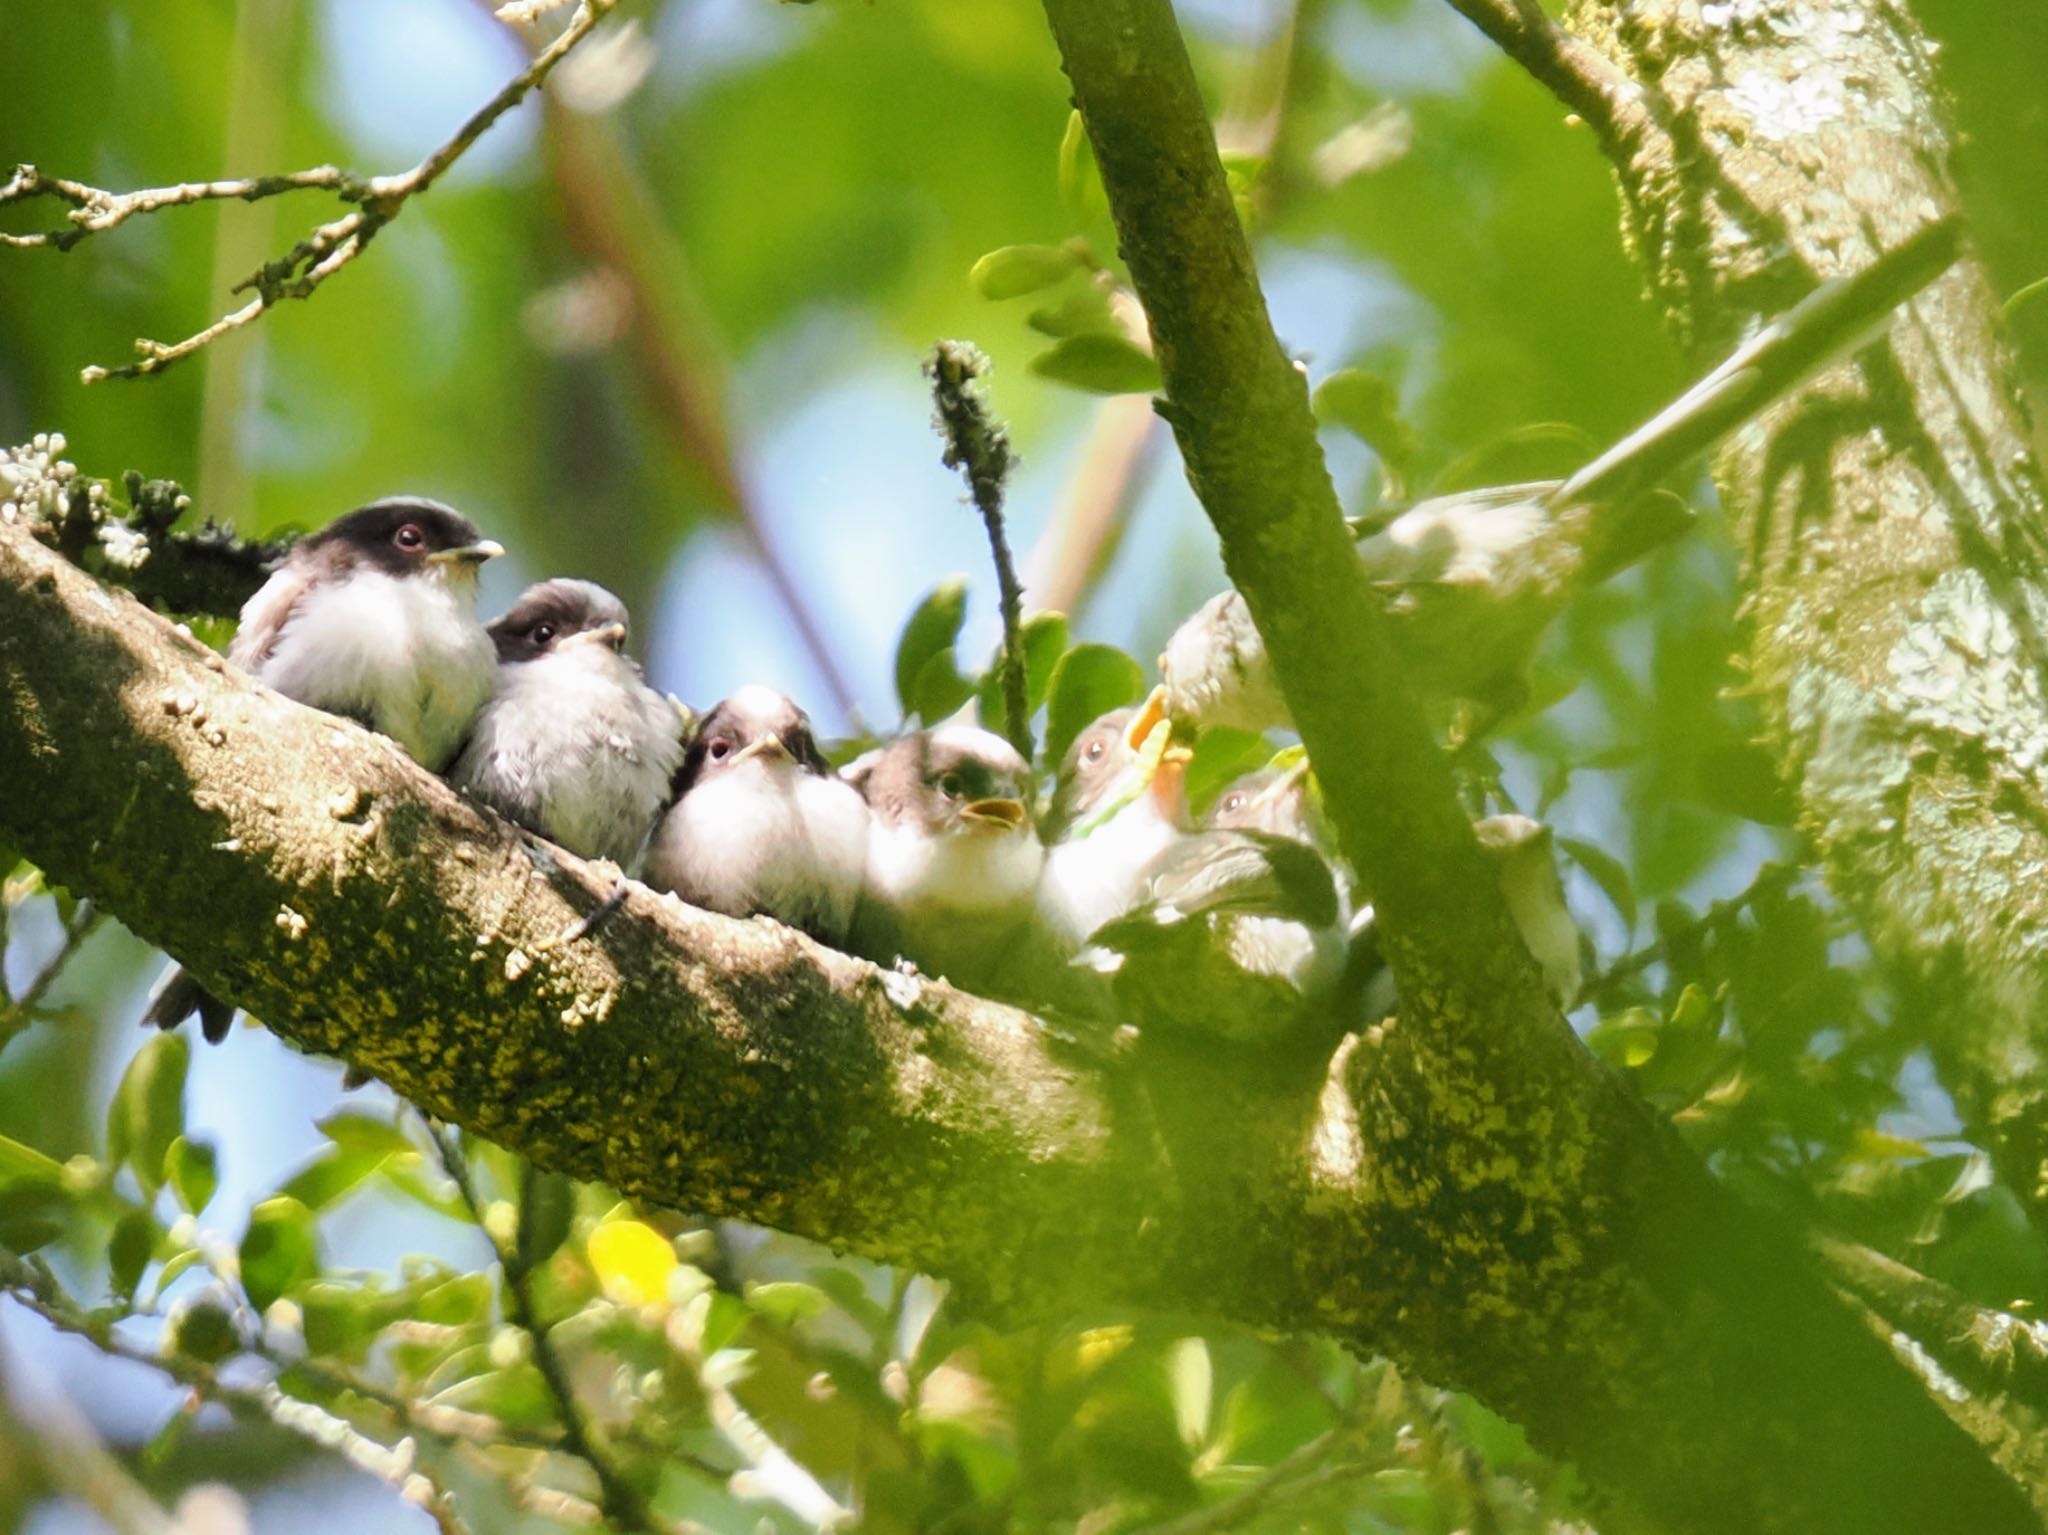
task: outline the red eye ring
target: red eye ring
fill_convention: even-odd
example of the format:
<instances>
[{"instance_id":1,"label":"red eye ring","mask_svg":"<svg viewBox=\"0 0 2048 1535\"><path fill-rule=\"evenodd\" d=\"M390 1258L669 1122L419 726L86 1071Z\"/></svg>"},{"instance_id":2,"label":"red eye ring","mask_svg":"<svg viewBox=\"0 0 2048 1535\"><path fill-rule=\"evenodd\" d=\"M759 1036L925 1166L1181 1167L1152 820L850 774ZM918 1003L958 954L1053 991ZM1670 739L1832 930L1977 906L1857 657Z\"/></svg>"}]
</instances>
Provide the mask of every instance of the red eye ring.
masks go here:
<instances>
[{"instance_id":1,"label":"red eye ring","mask_svg":"<svg viewBox=\"0 0 2048 1535\"><path fill-rule=\"evenodd\" d=\"M1106 743L1098 739L1087 744L1083 753L1084 760L1091 763L1101 760L1106 748Z\"/></svg>"}]
</instances>

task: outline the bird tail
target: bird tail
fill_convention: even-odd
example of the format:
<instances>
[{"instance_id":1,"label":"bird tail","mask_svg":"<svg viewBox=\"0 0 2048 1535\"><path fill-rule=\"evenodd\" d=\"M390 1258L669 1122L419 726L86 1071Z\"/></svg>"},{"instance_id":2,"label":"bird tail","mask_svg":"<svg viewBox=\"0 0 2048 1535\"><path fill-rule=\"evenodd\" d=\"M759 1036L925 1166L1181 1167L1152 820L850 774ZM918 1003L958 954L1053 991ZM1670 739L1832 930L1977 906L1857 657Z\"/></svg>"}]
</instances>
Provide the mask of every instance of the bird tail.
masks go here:
<instances>
[{"instance_id":1,"label":"bird tail","mask_svg":"<svg viewBox=\"0 0 2048 1535\"><path fill-rule=\"evenodd\" d=\"M196 1012L200 1016L202 1033L208 1043L218 1044L226 1038L235 1010L233 1005L214 996L181 967L174 964L165 971L153 989L142 1016L142 1024L168 1030L177 1028L190 1015Z\"/></svg>"}]
</instances>

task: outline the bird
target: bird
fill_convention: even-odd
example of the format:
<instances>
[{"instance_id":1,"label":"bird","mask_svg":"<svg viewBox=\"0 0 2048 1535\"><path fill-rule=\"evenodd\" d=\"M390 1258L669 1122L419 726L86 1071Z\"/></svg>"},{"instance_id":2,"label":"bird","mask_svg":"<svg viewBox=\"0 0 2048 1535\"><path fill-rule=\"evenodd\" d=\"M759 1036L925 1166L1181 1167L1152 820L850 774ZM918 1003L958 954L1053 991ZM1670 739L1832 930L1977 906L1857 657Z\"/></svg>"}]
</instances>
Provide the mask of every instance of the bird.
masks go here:
<instances>
[{"instance_id":1,"label":"bird","mask_svg":"<svg viewBox=\"0 0 2048 1535\"><path fill-rule=\"evenodd\" d=\"M1140 1023L1173 1032L1249 1043L1275 1037L1333 998L1346 975L1349 950L1347 885L1315 839L1304 761L1246 776L1225 789L1199 831L1177 838L1154 856L1138 875L1138 898L1128 912L1097 929L1079 963L1108 973L1118 1002ZM1376 951L1360 970L1361 975L1377 972Z\"/></svg>"},{"instance_id":2,"label":"bird","mask_svg":"<svg viewBox=\"0 0 2048 1535\"><path fill-rule=\"evenodd\" d=\"M1041 830L1048 849L1037 895L1041 919L1073 949L1101 926L1129 909L1137 895L1139 878L1149 862L1190 830L1183 783L1191 752L1172 742L1162 688L1155 688L1142 706L1107 711L1076 736L1062 761Z\"/></svg>"},{"instance_id":3,"label":"bird","mask_svg":"<svg viewBox=\"0 0 2048 1535\"><path fill-rule=\"evenodd\" d=\"M1480 703L1484 717L1496 720L1526 697L1528 663L1546 626L1584 586L1619 570L1692 523L1683 500L1654 488L1654 482L1825 366L1880 336L1892 311L1949 268L1961 250L1957 220L1931 223L1862 270L1822 283L1796 304L1759 327L1695 384L1568 478L1459 491L1417 503L1385 521L1353 523L1361 565L1397 623L1396 637L1419 682L1437 694ZM1247 604L1234 589L1211 598L1173 633L1160 660L1170 708L1177 720L1255 730L1289 726L1290 716Z\"/></svg>"},{"instance_id":4,"label":"bird","mask_svg":"<svg viewBox=\"0 0 2048 1535\"><path fill-rule=\"evenodd\" d=\"M969 990L1016 996L1035 914L1034 898L1045 854L1032 820L1033 777L1027 761L1002 737L967 723L950 722L899 737L849 764L844 775L859 790L870 811L864 890L855 925L854 948L879 963L902 959Z\"/></svg>"},{"instance_id":5,"label":"bird","mask_svg":"<svg viewBox=\"0 0 2048 1535\"><path fill-rule=\"evenodd\" d=\"M655 831L646 862L645 881L692 904L733 916L767 915L836 948L845 946L863 882L869 843L869 810L856 787L835 775L819 749L808 716L790 698L766 686L749 685L722 700L703 719L676 775L677 797Z\"/></svg>"},{"instance_id":6,"label":"bird","mask_svg":"<svg viewBox=\"0 0 2048 1535\"><path fill-rule=\"evenodd\" d=\"M450 781L492 809L581 857L629 866L671 798L671 785L683 759L682 717L674 704L644 681L640 669L624 650L630 626L624 604L607 589L582 579L558 578L531 585L507 612L487 625L498 658L495 688L448 774Z\"/></svg>"},{"instance_id":7,"label":"bird","mask_svg":"<svg viewBox=\"0 0 2048 1535\"><path fill-rule=\"evenodd\" d=\"M491 694L497 671L496 648L476 613L478 568L504 551L457 510L421 497L395 497L357 508L296 543L243 608L227 659L262 682L296 701L347 717L390 738L422 765L438 773L450 762ZM208 1042L224 1040L235 1010L174 965L158 982L144 1011L144 1024L172 1029L196 1011Z\"/></svg>"}]
</instances>

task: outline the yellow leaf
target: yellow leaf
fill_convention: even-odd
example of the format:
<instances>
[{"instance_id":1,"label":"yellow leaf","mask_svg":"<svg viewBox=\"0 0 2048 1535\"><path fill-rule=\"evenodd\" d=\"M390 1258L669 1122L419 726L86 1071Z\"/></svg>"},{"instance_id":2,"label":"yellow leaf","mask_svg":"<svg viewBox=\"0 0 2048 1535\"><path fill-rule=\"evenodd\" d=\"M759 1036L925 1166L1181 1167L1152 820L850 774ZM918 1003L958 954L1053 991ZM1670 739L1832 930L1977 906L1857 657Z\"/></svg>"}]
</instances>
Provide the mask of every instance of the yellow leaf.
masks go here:
<instances>
[{"instance_id":1,"label":"yellow leaf","mask_svg":"<svg viewBox=\"0 0 2048 1535\"><path fill-rule=\"evenodd\" d=\"M666 1304L668 1297L667 1278L681 1264L669 1242L646 1224L633 1220L616 1220L594 1228L587 1243L588 1258L606 1296L618 1304L638 1306Z\"/></svg>"}]
</instances>

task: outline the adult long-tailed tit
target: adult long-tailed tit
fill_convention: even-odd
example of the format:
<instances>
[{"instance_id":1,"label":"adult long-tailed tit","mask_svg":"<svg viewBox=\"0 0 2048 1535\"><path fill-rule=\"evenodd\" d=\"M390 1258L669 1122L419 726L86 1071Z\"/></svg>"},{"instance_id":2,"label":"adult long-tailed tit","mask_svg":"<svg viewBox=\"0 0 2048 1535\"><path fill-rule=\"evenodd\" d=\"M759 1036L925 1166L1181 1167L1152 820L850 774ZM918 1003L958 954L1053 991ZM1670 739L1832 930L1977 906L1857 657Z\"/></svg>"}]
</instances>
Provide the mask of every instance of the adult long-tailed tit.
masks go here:
<instances>
[{"instance_id":1,"label":"adult long-tailed tit","mask_svg":"<svg viewBox=\"0 0 2048 1535\"><path fill-rule=\"evenodd\" d=\"M815 742L807 715L791 700L770 688L749 685L722 701L704 718L683 762L679 796L655 832L645 871L646 882L694 904L733 916L768 915L834 946L844 947L862 885L868 850L868 809L856 788L834 775Z\"/></svg>"},{"instance_id":2,"label":"adult long-tailed tit","mask_svg":"<svg viewBox=\"0 0 2048 1535\"><path fill-rule=\"evenodd\" d=\"M276 571L246 603L227 658L263 682L299 702L349 717L391 738L423 765L438 772L449 762L491 693L497 668L495 646L476 615L477 567L504 551L461 514L435 501L405 497L378 501L343 516L294 545ZM170 1029L197 1010L208 1041L224 1039L234 1011L175 966L157 983L143 1022Z\"/></svg>"}]
</instances>

